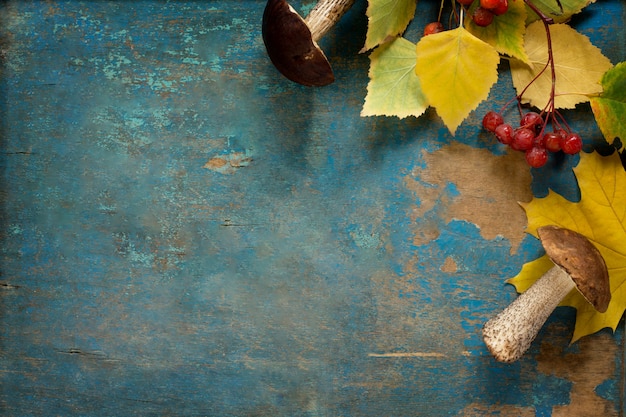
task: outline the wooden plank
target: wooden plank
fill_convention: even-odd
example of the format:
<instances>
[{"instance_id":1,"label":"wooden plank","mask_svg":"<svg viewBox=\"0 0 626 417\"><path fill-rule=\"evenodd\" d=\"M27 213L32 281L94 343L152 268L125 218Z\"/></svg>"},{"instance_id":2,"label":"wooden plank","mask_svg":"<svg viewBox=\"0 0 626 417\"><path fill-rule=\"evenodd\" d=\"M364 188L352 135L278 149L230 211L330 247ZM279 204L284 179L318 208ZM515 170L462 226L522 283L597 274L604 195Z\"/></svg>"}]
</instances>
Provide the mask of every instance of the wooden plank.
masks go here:
<instances>
[{"instance_id":1,"label":"wooden plank","mask_svg":"<svg viewBox=\"0 0 626 417\"><path fill-rule=\"evenodd\" d=\"M0 408L6 416L141 415L287 416L302 415L363 416L487 416L621 416L624 411L624 325L614 334L604 331L570 346L574 315L570 309L557 309L523 361L510 365L496 364L488 354L479 335L482 324L516 296L503 282L542 252L536 240L524 234L525 218L517 203L554 189L569 198L578 198L571 159L531 175L518 154L508 154L479 129L480 108L452 139L431 111L419 119L361 118L359 114L367 83L368 57L359 53L366 31L365 2L360 2L322 42L336 71L337 83L322 89L306 89L283 80L268 61L259 34L264 1L155 2L93 1L5 2L0 5L2 182L2 266L0 280ZM624 60L624 2L609 0L575 23L615 62ZM589 112L571 112L572 125L597 144L602 141ZM512 93L504 79L493 93L494 106L503 104ZM407 36L415 38L427 16L419 16ZM314 2L293 3L306 9Z\"/></svg>"}]
</instances>

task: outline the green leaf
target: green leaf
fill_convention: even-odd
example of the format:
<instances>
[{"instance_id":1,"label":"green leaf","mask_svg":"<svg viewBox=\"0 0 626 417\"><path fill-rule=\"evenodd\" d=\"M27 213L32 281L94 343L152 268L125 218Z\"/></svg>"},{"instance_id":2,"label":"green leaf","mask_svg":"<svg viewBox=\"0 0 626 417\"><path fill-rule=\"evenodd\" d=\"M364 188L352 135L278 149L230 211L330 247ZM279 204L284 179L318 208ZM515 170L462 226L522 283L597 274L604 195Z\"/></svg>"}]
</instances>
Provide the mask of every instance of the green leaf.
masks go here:
<instances>
[{"instance_id":1,"label":"green leaf","mask_svg":"<svg viewBox=\"0 0 626 417\"><path fill-rule=\"evenodd\" d=\"M616 138L621 138L621 146L619 151L623 151L625 147L626 137L626 62L621 62L605 73L601 81L603 92L599 97L592 97L590 100L591 107L597 123L606 140L610 143Z\"/></svg>"},{"instance_id":2,"label":"green leaf","mask_svg":"<svg viewBox=\"0 0 626 417\"><path fill-rule=\"evenodd\" d=\"M500 16L495 16L493 21L488 27L482 27L475 24L471 17L474 10L479 6L479 2L475 1L469 9L465 19L465 26L472 34L493 46L500 53L505 54L519 59L524 62L528 62L528 57L524 48L524 40L526 13L526 9L522 0L509 0L509 10Z\"/></svg>"},{"instance_id":3,"label":"green leaf","mask_svg":"<svg viewBox=\"0 0 626 417\"><path fill-rule=\"evenodd\" d=\"M492 46L476 37L462 27L423 37L417 44L417 61L415 70L420 80L424 94L432 106L436 108L438 114L453 135L460 124L479 103L486 99L492 86L498 79L497 67L499 62L499 54Z\"/></svg>"},{"instance_id":4,"label":"green leaf","mask_svg":"<svg viewBox=\"0 0 626 417\"><path fill-rule=\"evenodd\" d=\"M566 24L555 24L549 26L552 40L552 51L555 67L555 76L556 82L554 103L556 108L574 108L577 104L589 101L589 96L600 93L602 89L600 81L604 73L612 67L610 60L604 56L600 50L590 42L589 38L581 34ZM529 58L529 65L513 58L510 62L513 83L519 95L523 92L522 101L543 110L550 100L552 85L552 76L550 68L546 68L549 52L545 28L543 22L537 21L528 26L525 37L525 48Z\"/></svg>"},{"instance_id":5,"label":"green leaf","mask_svg":"<svg viewBox=\"0 0 626 417\"><path fill-rule=\"evenodd\" d=\"M579 13L583 8L590 4L595 2L595 0L532 0L534 5L547 16L553 18L555 23L561 23L569 21L572 15ZM527 11L527 25L540 19L539 18L536 13L526 5ZM524 0L512 0L521 2ZM562 11L559 5L559 1L562 7Z\"/></svg>"},{"instance_id":6,"label":"green leaf","mask_svg":"<svg viewBox=\"0 0 626 417\"><path fill-rule=\"evenodd\" d=\"M416 7L416 0L369 0L368 7L366 13L368 20L368 28L365 43L362 52L367 51L397 36L405 31L410 21L413 19Z\"/></svg>"},{"instance_id":7,"label":"green leaf","mask_svg":"<svg viewBox=\"0 0 626 417\"><path fill-rule=\"evenodd\" d=\"M370 68L369 73L370 81L367 88L368 92L360 116L375 116L379 115L403 117L421 115L428 106L427 100L422 93L420 82L414 71L416 59L415 44L403 38L396 38L395 40L381 46L370 55Z\"/></svg>"}]
</instances>

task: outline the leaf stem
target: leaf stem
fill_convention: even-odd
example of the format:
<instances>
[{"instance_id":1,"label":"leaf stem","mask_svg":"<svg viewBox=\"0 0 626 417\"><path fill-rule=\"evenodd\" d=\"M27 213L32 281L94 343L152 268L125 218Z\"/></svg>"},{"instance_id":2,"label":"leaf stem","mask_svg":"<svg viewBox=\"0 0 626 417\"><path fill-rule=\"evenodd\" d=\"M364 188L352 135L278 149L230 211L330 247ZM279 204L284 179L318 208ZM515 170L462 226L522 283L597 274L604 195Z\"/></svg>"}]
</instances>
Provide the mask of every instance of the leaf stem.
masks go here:
<instances>
[{"instance_id":1,"label":"leaf stem","mask_svg":"<svg viewBox=\"0 0 626 417\"><path fill-rule=\"evenodd\" d=\"M554 19L548 16L542 11L530 0L524 0L524 3L539 17L543 24L545 29L548 54L548 58L546 64L542 69L530 82L517 97L520 105L523 96L527 89L545 72L547 68L550 68L551 82L550 98L539 114L547 114L544 120L540 134L544 132L549 120L555 125L559 125L557 118L558 115L564 123L563 117L556 111L555 101L556 91L556 71L551 36L550 25L554 23Z\"/></svg>"},{"instance_id":2,"label":"leaf stem","mask_svg":"<svg viewBox=\"0 0 626 417\"><path fill-rule=\"evenodd\" d=\"M554 19L550 17L545 14L538 8L535 5L531 0L524 0L524 2L532 11L536 13L539 18L545 23L550 24L554 23Z\"/></svg>"},{"instance_id":3,"label":"leaf stem","mask_svg":"<svg viewBox=\"0 0 626 417\"><path fill-rule=\"evenodd\" d=\"M439 9L437 21L440 22L441 20L442 13L444 6L444 4L446 0L441 0Z\"/></svg>"}]
</instances>

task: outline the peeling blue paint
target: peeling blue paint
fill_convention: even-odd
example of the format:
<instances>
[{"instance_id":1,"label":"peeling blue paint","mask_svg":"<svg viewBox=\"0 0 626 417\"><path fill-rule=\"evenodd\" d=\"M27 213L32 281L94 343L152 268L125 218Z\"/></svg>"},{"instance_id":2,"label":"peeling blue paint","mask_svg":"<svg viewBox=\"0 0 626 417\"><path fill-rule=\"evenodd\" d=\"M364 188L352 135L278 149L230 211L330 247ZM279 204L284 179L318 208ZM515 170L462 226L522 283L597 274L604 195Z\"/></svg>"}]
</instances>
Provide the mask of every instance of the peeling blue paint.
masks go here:
<instances>
[{"instance_id":1,"label":"peeling blue paint","mask_svg":"<svg viewBox=\"0 0 626 417\"><path fill-rule=\"evenodd\" d=\"M487 140L478 128L482 105L453 139L431 109L421 119L361 118L358 114L367 83L368 56L359 53L366 29L365 2L359 2L342 23L323 40L336 67L337 83L323 89L308 89L282 80L266 57L259 31L264 2L152 2L67 1L57 2L4 2L0 8L2 63L0 118L3 178L1 312L0 402L8 415L202 415L243 416L342 415L346 416L463 415L469 406L528 408L547 416L555 405L568 404L572 381L538 371L541 346L562 346L567 354L581 354L576 345L568 347L573 325L573 311L559 308L523 362L511 365L496 364L487 353L480 336L481 324L515 298L515 290L503 282L542 251L536 239L527 236L513 255L507 238L483 239L477 226L464 220L443 221L441 200L421 218L411 219L411 211L428 201L406 189L408 175L423 187L436 187L419 176L428 167L424 156L457 141L502 155L502 147ZM570 162L558 162L553 175L535 171L533 189L538 195L552 188L567 196L577 196ZM614 357L614 373L596 388L598 395L620 407L624 357ZM438 236L415 243L415 231L435 224ZM443 198L459 197L462 191L452 182L440 190ZM495 103L503 103L511 92L503 84L494 91ZM623 352L624 339L622 327L610 340ZM293 4L305 14L315 2ZM583 117L574 122L596 135ZM610 0L610 10L623 9L622 3Z\"/></svg>"}]
</instances>

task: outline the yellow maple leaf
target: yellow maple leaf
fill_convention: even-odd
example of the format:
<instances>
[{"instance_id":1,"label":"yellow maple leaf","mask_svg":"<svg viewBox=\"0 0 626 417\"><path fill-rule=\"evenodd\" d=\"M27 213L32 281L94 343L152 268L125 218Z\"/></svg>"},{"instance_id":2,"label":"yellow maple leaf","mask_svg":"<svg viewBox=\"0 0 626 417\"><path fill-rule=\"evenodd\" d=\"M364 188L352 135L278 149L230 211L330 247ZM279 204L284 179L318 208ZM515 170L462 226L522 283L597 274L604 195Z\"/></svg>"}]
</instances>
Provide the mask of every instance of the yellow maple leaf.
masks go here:
<instances>
[{"instance_id":1,"label":"yellow maple leaf","mask_svg":"<svg viewBox=\"0 0 626 417\"><path fill-rule=\"evenodd\" d=\"M497 67L500 58L498 53L492 46L473 35L463 27L458 28L423 37L416 46L417 56L415 71L420 80L422 90L428 101L436 110L446 126L453 135L460 124L479 103L486 99L491 88L498 78Z\"/></svg>"},{"instance_id":2,"label":"yellow maple leaf","mask_svg":"<svg viewBox=\"0 0 626 417\"><path fill-rule=\"evenodd\" d=\"M527 232L535 236L539 227L547 225L554 225L570 229L581 233L594 243L604 258L608 268L612 298L607 311L599 314L576 290L567 296L561 304L577 308L576 323L572 342L607 327L615 330L626 308L626 174L617 151L611 156L603 157L594 152L590 154L581 153L580 162L574 170L582 196L579 202L572 202L552 191L544 198L534 198L531 202L522 204L528 218ZM523 292L553 265L546 255L525 265L517 276L507 281L515 286L518 292Z\"/></svg>"},{"instance_id":3,"label":"yellow maple leaf","mask_svg":"<svg viewBox=\"0 0 626 417\"><path fill-rule=\"evenodd\" d=\"M589 101L589 96L603 92L600 81L604 73L612 67L610 60L604 56L598 48L591 43L589 39L566 24L555 24L550 26L550 30L556 77L555 108L573 108L577 104ZM523 92L522 103L528 103L540 109L544 108L550 99L552 83L552 76L550 68L544 69L548 60L548 45L544 22L538 21L529 25L526 30L525 41L525 47L529 60L528 64L516 59L510 59L510 65L513 82L518 94Z\"/></svg>"}]
</instances>

